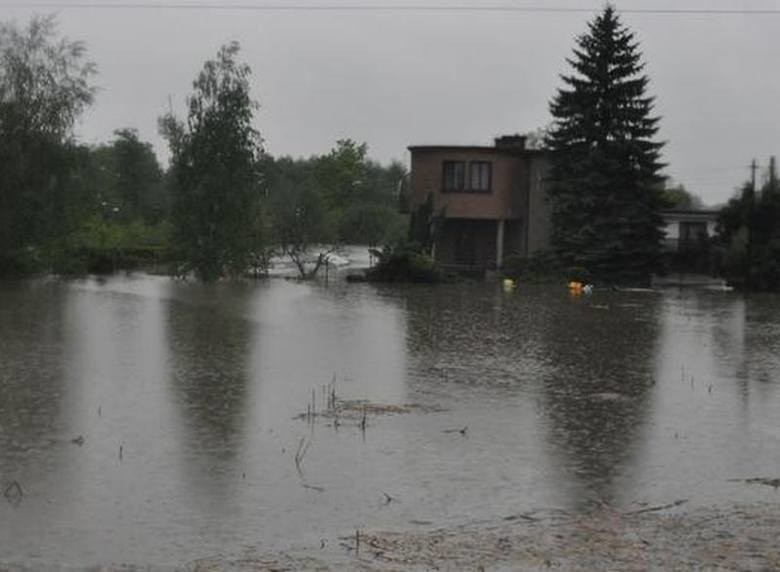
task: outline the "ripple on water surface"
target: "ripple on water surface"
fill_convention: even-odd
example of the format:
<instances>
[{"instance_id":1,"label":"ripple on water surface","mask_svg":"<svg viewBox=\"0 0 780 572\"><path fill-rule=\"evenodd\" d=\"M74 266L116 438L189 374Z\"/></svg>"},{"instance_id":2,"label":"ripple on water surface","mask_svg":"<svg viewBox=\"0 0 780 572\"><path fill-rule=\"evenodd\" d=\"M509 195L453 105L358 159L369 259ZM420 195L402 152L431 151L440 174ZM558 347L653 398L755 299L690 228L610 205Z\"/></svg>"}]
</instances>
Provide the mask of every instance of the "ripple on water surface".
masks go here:
<instances>
[{"instance_id":1,"label":"ripple on water surface","mask_svg":"<svg viewBox=\"0 0 780 572\"><path fill-rule=\"evenodd\" d=\"M219 554L331 542L358 529L406 530L471 524L534 510L589 514L606 506L627 510L686 499L690 507L774 499L774 489L743 479L779 477L780 304L776 298L709 292L597 292L591 297L572 299L565 290L522 287L508 294L488 282L414 287L308 283L279 280L206 286L154 277L140 276L67 282L51 280L0 283L0 484L20 483L22 502L0 501L0 560L35 567L53 563L81 566L109 562L171 564ZM334 390L337 399L367 402L365 426L359 406L353 414L298 417L309 410L327 410Z\"/></svg>"}]
</instances>

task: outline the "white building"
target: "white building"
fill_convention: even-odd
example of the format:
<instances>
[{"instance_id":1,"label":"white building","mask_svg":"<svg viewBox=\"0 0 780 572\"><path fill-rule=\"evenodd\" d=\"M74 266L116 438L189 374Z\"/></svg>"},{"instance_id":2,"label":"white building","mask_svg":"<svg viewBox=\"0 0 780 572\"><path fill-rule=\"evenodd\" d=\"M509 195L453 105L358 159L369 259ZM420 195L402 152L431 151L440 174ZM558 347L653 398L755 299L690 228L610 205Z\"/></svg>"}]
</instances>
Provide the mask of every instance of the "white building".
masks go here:
<instances>
[{"instance_id":1,"label":"white building","mask_svg":"<svg viewBox=\"0 0 780 572\"><path fill-rule=\"evenodd\" d=\"M668 249L674 251L691 250L701 248L715 233L718 211L710 210L699 210L669 209L662 212L665 223L665 242Z\"/></svg>"}]
</instances>

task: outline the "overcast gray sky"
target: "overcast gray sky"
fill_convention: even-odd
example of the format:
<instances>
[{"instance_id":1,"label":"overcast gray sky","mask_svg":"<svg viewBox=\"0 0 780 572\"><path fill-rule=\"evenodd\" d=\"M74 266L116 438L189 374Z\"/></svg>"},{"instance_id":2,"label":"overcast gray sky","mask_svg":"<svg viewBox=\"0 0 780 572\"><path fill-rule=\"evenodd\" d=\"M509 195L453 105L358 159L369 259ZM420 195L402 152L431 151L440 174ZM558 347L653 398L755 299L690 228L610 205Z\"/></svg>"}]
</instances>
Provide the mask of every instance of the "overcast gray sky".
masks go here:
<instances>
[{"instance_id":1,"label":"overcast gray sky","mask_svg":"<svg viewBox=\"0 0 780 572\"><path fill-rule=\"evenodd\" d=\"M592 15L581 13L438 11L316 11L190 10L159 8L72 8L12 7L0 0L0 19L24 22L34 13L58 13L61 33L87 42L90 58L98 64L99 97L78 128L82 140L91 144L109 140L117 127L136 127L165 160L168 152L157 133L157 118L167 110L169 97L180 116L193 79L204 62L226 41L237 40L243 45L242 57L253 69L254 93L263 106L256 121L271 154L308 155L327 151L337 139L348 137L367 142L374 159L408 161L408 144L455 143L489 144L495 135L533 130L550 122L548 103L559 83L576 35L582 33ZM744 15L623 13L623 20L640 40L657 105L669 174L710 203L724 201L748 175L748 164L754 156L764 166L771 154L780 154L780 14ZM299 5L370 4L399 5L533 6L600 9L602 1L452 0L300 0ZM618 10L666 8L780 10L780 0L616 0ZM181 0L125 0L124 4L176 3ZM244 4L263 5L272 0L243 0ZM86 4L108 4L113 0L84 0ZM275 5L290 4L290 0L273 0ZM238 4L211 0L210 5ZM52 1L66 5L74 0Z\"/></svg>"}]
</instances>

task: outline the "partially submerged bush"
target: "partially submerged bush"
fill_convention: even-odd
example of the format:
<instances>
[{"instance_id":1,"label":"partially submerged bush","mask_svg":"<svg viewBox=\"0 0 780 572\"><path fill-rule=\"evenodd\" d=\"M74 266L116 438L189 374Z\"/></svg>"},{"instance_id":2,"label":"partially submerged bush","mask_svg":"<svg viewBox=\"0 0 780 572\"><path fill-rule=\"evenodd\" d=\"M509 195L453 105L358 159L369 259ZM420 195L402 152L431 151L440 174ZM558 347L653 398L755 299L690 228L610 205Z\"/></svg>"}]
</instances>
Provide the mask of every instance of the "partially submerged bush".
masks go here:
<instances>
[{"instance_id":1,"label":"partially submerged bush","mask_svg":"<svg viewBox=\"0 0 780 572\"><path fill-rule=\"evenodd\" d=\"M572 272L564 270L552 253L539 252L530 256L512 255L508 256L504 259L503 272L506 277L527 282L544 283L560 282L571 279Z\"/></svg>"},{"instance_id":2,"label":"partially submerged bush","mask_svg":"<svg viewBox=\"0 0 780 572\"><path fill-rule=\"evenodd\" d=\"M28 247L12 251L0 252L0 277L17 276L22 276L42 271L44 267L39 250L32 247Z\"/></svg>"},{"instance_id":3,"label":"partially submerged bush","mask_svg":"<svg viewBox=\"0 0 780 572\"><path fill-rule=\"evenodd\" d=\"M433 259L415 243L404 242L391 246L386 246L381 250L371 250L372 254L377 258L378 263L366 272L366 280L376 282L395 282L434 283L439 282L443 279L443 275Z\"/></svg>"}]
</instances>

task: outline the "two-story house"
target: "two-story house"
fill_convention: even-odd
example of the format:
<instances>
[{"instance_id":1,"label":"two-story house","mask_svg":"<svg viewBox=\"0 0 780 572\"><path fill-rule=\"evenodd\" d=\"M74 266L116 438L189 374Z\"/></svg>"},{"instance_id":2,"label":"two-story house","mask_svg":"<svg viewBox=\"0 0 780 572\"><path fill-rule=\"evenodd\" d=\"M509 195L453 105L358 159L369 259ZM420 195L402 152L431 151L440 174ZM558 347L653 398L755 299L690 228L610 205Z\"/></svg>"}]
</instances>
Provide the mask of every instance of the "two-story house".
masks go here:
<instances>
[{"instance_id":1,"label":"two-story house","mask_svg":"<svg viewBox=\"0 0 780 572\"><path fill-rule=\"evenodd\" d=\"M435 259L443 266L465 269L500 269L507 255L527 256L549 248L550 216L544 184L549 159L544 151L526 149L526 137L516 135L497 137L494 146L411 146L410 205L412 210L423 204L429 195L433 197L435 212L444 217L438 227L434 249Z\"/></svg>"}]
</instances>

